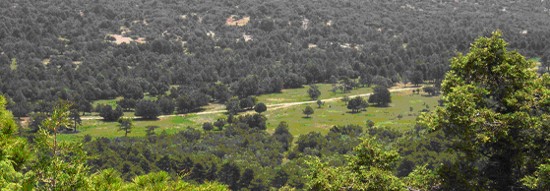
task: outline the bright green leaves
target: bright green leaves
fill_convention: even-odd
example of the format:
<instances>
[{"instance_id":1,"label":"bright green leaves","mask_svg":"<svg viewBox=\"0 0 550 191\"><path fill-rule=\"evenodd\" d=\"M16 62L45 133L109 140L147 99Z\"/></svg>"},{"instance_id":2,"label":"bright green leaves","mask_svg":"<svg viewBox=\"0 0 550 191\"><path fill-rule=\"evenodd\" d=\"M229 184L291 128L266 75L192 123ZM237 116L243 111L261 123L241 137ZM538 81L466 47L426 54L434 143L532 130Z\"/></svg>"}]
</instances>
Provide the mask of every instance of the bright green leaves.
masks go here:
<instances>
[{"instance_id":1,"label":"bright green leaves","mask_svg":"<svg viewBox=\"0 0 550 191\"><path fill-rule=\"evenodd\" d=\"M543 191L544 190L550 190L550 164L546 163L547 164L541 164L537 169L533 175L524 177L525 178L521 179L522 183L530 189Z\"/></svg>"},{"instance_id":2,"label":"bright green leaves","mask_svg":"<svg viewBox=\"0 0 550 191\"><path fill-rule=\"evenodd\" d=\"M465 55L461 54L451 59L451 69L447 74L442 84L442 94L443 106L428 114L423 114L419 119L418 123L435 131L440 130L444 132L445 138L451 142L450 148L463 156L461 163L466 164L457 169L461 173L472 175L468 180L456 180L455 184L471 184L466 186L486 185L492 189L510 189L521 178L521 174L512 174L512 172L519 172L524 173L525 165L538 165L549 155L546 151L549 139L543 137L548 134L548 115L550 103L548 74L538 78L536 74L532 69L533 64L515 51L506 51L507 43L501 38L501 34L498 30L490 37L480 37L470 46L470 52Z\"/></svg>"},{"instance_id":3,"label":"bright green leaves","mask_svg":"<svg viewBox=\"0 0 550 191\"><path fill-rule=\"evenodd\" d=\"M67 126L70 124L70 120L69 115L70 117L70 112L69 110L70 104L65 102L61 102L55 106L53 112L52 112L50 117L43 121L42 126L48 130L52 132L56 133L58 128L65 126Z\"/></svg>"},{"instance_id":4,"label":"bright green leaves","mask_svg":"<svg viewBox=\"0 0 550 191\"><path fill-rule=\"evenodd\" d=\"M350 165L353 169L357 171L364 170L368 170L373 167L383 170L391 171L399 159L399 154L395 150L391 150L387 151L383 149L381 145L371 138L365 138L361 144L354 148L355 156L350 159Z\"/></svg>"},{"instance_id":5,"label":"bright green leaves","mask_svg":"<svg viewBox=\"0 0 550 191\"><path fill-rule=\"evenodd\" d=\"M442 88L444 96L452 92L452 87L461 86L465 84L469 84L484 89L488 90L488 95L484 95L486 99L480 104L484 106L494 107L496 111L502 111L507 112L511 110L518 110L525 104L531 100L533 83L536 78L536 73L531 70L533 64L529 62L521 55L514 51L509 52L506 48L507 44L502 38L500 32L496 30L491 37L482 37L476 40L472 45L468 54L464 55L460 54L451 60L451 69L445 79Z\"/></svg>"},{"instance_id":6,"label":"bright green leaves","mask_svg":"<svg viewBox=\"0 0 550 191\"><path fill-rule=\"evenodd\" d=\"M393 150L384 150L381 145L371 138L365 138L363 142L354 149L355 155L350 157L348 165L343 167L332 167L322 162L317 158L313 158L308 161L310 171L306 177L309 181L306 185L306 190L406 190L405 184L397 177L392 173L392 169L399 158L399 154Z\"/></svg>"},{"instance_id":7,"label":"bright green leaves","mask_svg":"<svg viewBox=\"0 0 550 191\"><path fill-rule=\"evenodd\" d=\"M3 138L11 136L13 133L17 131L17 127L15 121L13 120L13 116L11 112L7 110L6 109L7 100L2 96L0 96L0 138L4 139Z\"/></svg>"},{"instance_id":8,"label":"bright green leaves","mask_svg":"<svg viewBox=\"0 0 550 191\"><path fill-rule=\"evenodd\" d=\"M404 182L406 183L408 187L413 188L409 190L413 190L426 191L432 190L436 190L437 187L441 185L441 180L439 175L435 172L427 168L427 165L423 165L421 166L417 166L408 176L404 178Z\"/></svg>"}]
</instances>

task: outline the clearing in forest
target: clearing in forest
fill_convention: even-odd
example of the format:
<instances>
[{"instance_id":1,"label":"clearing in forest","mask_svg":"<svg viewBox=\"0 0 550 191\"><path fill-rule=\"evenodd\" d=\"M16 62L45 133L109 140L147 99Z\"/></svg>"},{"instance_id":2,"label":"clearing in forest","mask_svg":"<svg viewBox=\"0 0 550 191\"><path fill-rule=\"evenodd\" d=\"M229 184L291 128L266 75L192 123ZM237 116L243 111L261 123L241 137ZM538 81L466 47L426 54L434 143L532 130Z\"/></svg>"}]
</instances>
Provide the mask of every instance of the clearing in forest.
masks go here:
<instances>
[{"instance_id":1,"label":"clearing in forest","mask_svg":"<svg viewBox=\"0 0 550 191\"><path fill-rule=\"evenodd\" d=\"M250 20L250 16L246 16L240 19L236 19L237 16L236 15L232 15L226 19L226 25L229 26L244 26L248 24Z\"/></svg>"}]
</instances>

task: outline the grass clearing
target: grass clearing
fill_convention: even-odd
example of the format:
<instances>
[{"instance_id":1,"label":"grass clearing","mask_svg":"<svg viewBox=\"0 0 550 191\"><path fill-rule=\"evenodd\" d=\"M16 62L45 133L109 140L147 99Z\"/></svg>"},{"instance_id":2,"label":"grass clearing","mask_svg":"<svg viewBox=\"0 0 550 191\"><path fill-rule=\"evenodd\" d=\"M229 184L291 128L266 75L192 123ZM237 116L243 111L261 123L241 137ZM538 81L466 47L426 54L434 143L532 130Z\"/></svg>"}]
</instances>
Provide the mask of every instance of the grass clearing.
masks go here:
<instances>
[{"instance_id":1,"label":"grass clearing","mask_svg":"<svg viewBox=\"0 0 550 191\"><path fill-rule=\"evenodd\" d=\"M130 137L138 137L146 135L147 126L158 126L159 128L155 129L156 134L165 131L169 134L173 134L188 127L201 127L202 123L206 121L213 121L223 115L221 114L215 114L201 115L191 114L184 116L174 116L163 118L156 120L142 120L138 119L134 120L134 127L128 135ZM96 137L104 137L108 138L123 137L125 132L121 131L118 131L118 122L107 122L100 120L84 120L82 124L78 129L79 133L73 134L59 134L59 140L66 141L80 141L84 136L88 134L95 138Z\"/></svg>"},{"instance_id":2,"label":"grass clearing","mask_svg":"<svg viewBox=\"0 0 550 191\"><path fill-rule=\"evenodd\" d=\"M413 127L419 112L423 109L433 109L437 104L438 97L428 97L423 95L413 94L411 90L398 92L392 92L392 99L393 103L388 107L369 107L367 110L360 113L350 113L345 103L339 100L335 101L326 102L322 108L317 108L316 104L312 103L309 105L314 108L315 112L311 118L304 118L302 111L307 104L284 106L270 108L264 113L268 119L267 124L269 133L272 133L277 126L282 121L286 121L289 125L291 133L296 137L302 134L306 134L313 131L317 131L323 133L327 133L332 126L353 124L365 126L367 120L369 119L375 122L377 126L386 126L402 130L406 130ZM191 114L183 116L175 116L165 117L158 120L134 120L135 127L129 135L133 137L145 136L146 126L160 126L154 131L159 133L164 130L168 133L175 133L190 126L200 129L203 122L213 122L219 118L225 118L224 113L212 113L210 114ZM66 134L60 135L60 140L81 140L87 133L94 137L104 137L111 138L124 136L124 132L118 130L118 122L105 122L101 120L85 120L79 130L80 132L76 134ZM258 96L258 101L268 104L273 104L295 102L310 101L307 91L309 85L302 88L292 89L285 89L281 93L269 94ZM322 93L320 99L326 99L340 97L347 95L352 95L372 93L372 88L359 88L344 94L339 91L335 93L331 91L333 85L329 84L318 84L319 88ZM205 111L213 111L224 109L224 106L220 104L211 104L204 107ZM116 105L116 101L122 98L96 101L93 105L102 104L111 104ZM134 116L134 112L125 112L124 116L129 117ZM155 99L146 95L145 99ZM412 106L413 112L409 111Z\"/></svg>"},{"instance_id":3,"label":"grass clearing","mask_svg":"<svg viewBox=\"0 0 550 191\"><path fill-rule=\"evenodd\" d=\"M258 102L262 102L266 104L275 104L292 102L311 101L311 100L307 92L310 86L305 86L301 88L289 89L283 89L281 93L277 93L261 95L256 98L258 98ZM332 84L316 84L319 88L321 95L318 99L325 99L352 95L370 93L372 92L372 88L368 88L364 87L362 88L358 88L346 93L342 93L339 89L337 92L332 92Z\"/></svg>"},{"instance_id":4,"label":"grass clearing","mask_svg":"<svg viewBox=\"0 0 550 191\"><path fill-rule=\"evenodd\" d=\"M337 125L345 125L352 124L365 126L367 120L369 119L375 122L376 126L386 126L398 129L403 131L413 127L417 117L422 109L432 109L437 106L439 97L429 97L422 95L412 94L412 91L396 92L392 93L392 104L388 107L368 107L367 110L360 113L350 113L344 101L328 102L321 108L317 108L317 104L309 104L315 111L311 118L304 118L302 111L306 104L273 110L269 110L265 113L268 120L268 132L272 133L277 126L282 121L286 121L289 125L291 133L295 136L308 133L313 131L317 131L323 133L327 133L332 126ZM413 112L409 111L412 106Z\"/></svg>"}]
</instances>

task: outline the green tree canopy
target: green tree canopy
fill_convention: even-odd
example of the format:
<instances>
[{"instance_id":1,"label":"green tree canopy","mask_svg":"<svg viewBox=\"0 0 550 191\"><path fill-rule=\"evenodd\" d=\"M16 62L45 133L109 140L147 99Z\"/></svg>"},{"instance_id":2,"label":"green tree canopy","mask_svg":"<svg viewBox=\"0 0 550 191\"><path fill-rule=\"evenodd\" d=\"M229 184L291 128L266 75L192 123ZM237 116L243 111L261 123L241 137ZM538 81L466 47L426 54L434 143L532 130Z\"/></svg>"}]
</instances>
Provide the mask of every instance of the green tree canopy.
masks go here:
<instances>
[{"instance_id":1,"label":"green tree canopy","mask_svg":"<svg viewBox=\"0 0 550 191\"><path fill-rule=\"evenodd\" d=\"M465 55L461 54L451 59L451 68L444 80L441 88L442 94L443 106L438 108L433 113L423 115L420 119L421 124L431 128L435 131L443 131L446 139L451 142L451 148L461 156L454 169L450 167L444 171L457 173L445 173L441 176L452 176L452 174L462 174L458 177L444 177L443 187L451 188L461 187L466 189L483 188L501 190L509 190L515 187L521 187L520 179L524 176L533 172L538 164L544 162L544 158L548 158L549 142L547 135L550 134L548 106L549 99L548 82L548 76L538 77L532 69L533 63L527 61L522 55L515 51L507 51L507 44L501 36L501 32L497 31L490 37L480 37L470 46L470 52Z\"/></svg>"}]
</instances>

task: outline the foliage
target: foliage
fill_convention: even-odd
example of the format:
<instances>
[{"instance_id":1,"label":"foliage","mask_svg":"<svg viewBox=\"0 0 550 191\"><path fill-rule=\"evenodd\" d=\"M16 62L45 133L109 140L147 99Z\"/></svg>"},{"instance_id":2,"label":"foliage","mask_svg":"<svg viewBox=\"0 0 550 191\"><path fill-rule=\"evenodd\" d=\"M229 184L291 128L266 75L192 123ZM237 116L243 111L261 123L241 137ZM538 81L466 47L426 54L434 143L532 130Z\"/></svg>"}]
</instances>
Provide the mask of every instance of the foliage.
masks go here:
<instances>
[{"instance_id":1,"label":"foliage","mask_svg":"<svg viewBox=\"0 0 550 191\"><path fill-rule=\"evenodd\" d=\"M131 118L121 118L118 120L119 126L118 124L119 129L117 130L122 131L126 132L125 133L125 137L127 137L128 133L130 133L132 128L134 128L133 121Z\"/></svg>"},{"instance_id":2,"label":"foliage","mask_svg":"<svg viewBox=\"0 0 550 191\"><path fill-rule=\"evenodd\" d=\"M68 104L58 104L50 116L44 121L42 130L30 146L25 140L14 135L14 131L7 129L16 128L13 118L9 112L5 110L5 99L0 95L0 121L3 129L0 135L0 169L0 190L7 190L206 190L229 190L226 186L213 182L198 185L174 179L165 172L152 173L141 176L135 177L133 182L124 182L120 173L113 169L107 169L90 175L90 170L86 162L88 158L81 143L61 142L57 145L55 135L57 129L68 121Z\"/></svg>"},{"instance_id":3,"label":"foliage","mask_svg":"<svg viewBox=\"0 0 550 191\"><path fill-rule=\"evenodd\" d=\"M550 165L546 163L539 166L538 166L536 171L532 174L534 175L527 176L521 179L522 183L527 187L534 190L549 190L550 188Z\"/></svg>"},{"instance_id":4,"label":"foliage","mask_svg":"<svg viewBox=\"0 0 550 191\"><path fill-rule=\"evenodd\" d=\"M285 151L289 150L293 140L293 136L292 135L289 131L289 128L287 123L283 121L284 122L280 122L272 136L283 145L283 150Z\"/></svg>"},{"instance_id":5,"label":"foliage","mask_svg":"<svg viewBox=\"0 0 550 191\"><path fill-rule=\"evenodd\" d=\"M135 116L140 116L145 119L157 119L157 118L161 113L160 107L159 106L156 102L144 100L142 100L138 102L135 109Z\"/></svg>"},{"instance_id":6,"label":"foliage","mask_svg":"<svg viewBox=\"0 0 550 191\"><path fill-rule=\"evenodd\" d=\"M267 110L267 106L263 103L259 103L255 105L254 108L254 109L256 112L261 114L261 113L266 111Z\"/></svg>"},{"instance_id":7,"label":"foliage","mask_svg":"<svg viewBox=\"0 0 550 191\"><path fill-rule=\"evenodd\" d=\"M315 113L314 112L314 111L312 107L308 105L308 107L307 105L303 111L303 114L306 115L307 118L311 117L309 116Z\"/></svg>"},{"instance_id":8,"label":"foliage","mask_svg":"<svg viewBox=\"0 0 550 191\"><path fill-rule=\"evenodd\" d=\"M541 78L537 78L535 72L531 70L532 64L516 51L507 51L507 43L501 38L501 31L493 32L492 37L481 37L472 44L469 53L465 55L460 54L451 60L451 69L446 76L441 88L443 95L443 106L438 108L434 112L422 116L420 121L422 125L444 133L445 138L450 141L451 149L459 154L460 158L457 164L444 167L443 172L451 171L462 176L451 178L453 173L446 173L440 175L451 182L444 182L443 188L454 187L462 187L466 188L479 187L503 190L519 187L518 183L522 177L531 173L533 167L543 162L548 150L548 139L539 135L548 135L548 114L542 111L544 101L540 102L539 97L548 97L548 89L543 84Z\"/></svg>"},{"instance_id":9,"label":"foliage","mask_svg":"<svg viewBox=\"0 0 550 191\"><path fill-rule=\"evenodd\" d=\"M410 189L422 191L438 190L439 186L440 186L441 182L439 175L435 172L427 168L427 165L420 165L422 166L417 166L408 176L403 179L404 182L408 187Z\"/></svg>"},{"instance_id":10,"label":"foliage","mask_svg":"<svg viewBox=\"0 0 550 191\"><path fill-rule=\"evenodd\" d=\"M331 167L324 163L320 162L318 158L313 158L309 163L311 171L307 175L308 182L306 185L306 190L340 190L344 189L349 190L407 190L404 183L398 178L391 173L392 167L399 157L396 151L386 151L382 149L380 145L376 143L370 138L366 138L363 142L354 149L355 155L349 159L349 163L343 167Z\"/></svg>"},{"instance_id":11,"label":"foliage","mask_svg":"<svg viewBox=\"0 0 550 191\"><path fill-rule=\"evenodd\" d=\"M391 104L391 95L389 91L386 87L380 86L376 86L374 89L374 93L369 97L368 102L370 103L374 103L378 106L386 107L390 102Z\"/></svg>"},{"instance_id":12,"label":"foliage","mask_svg":"<svg viewBox=\"0 0 550 191\"><path fill-rule=\"evenodd\" d=\"M97 108L98 111L100 116L106 121L116 121L121 117L124 115L122 108L119 106L118 106L113 110L112 106L108 105L98 105Z\"/></svg>"},{"instance_id":13,"label":"foliage","mask_svg":"<svg viewBox=\"0 0 550 191\"><path fill-rule=\"evenodd\" d=\"M362 97L358 96L349 100L347 104L347 108L352 110L352 113L356 113L368 107L368 103Z\"/></svg>"},{"instance_id":14,"label":"foliage","mask_svg":"<svg viewBox=\"0 0 550 191\"><path fill-rule=\"evenodd\" d=\"M315 100L318 99L321 94L321 93L318 86L314 84L312 86L311 84L307 92L308 94L311 99L311 100Z\"/></svg>"}]
</instances>

